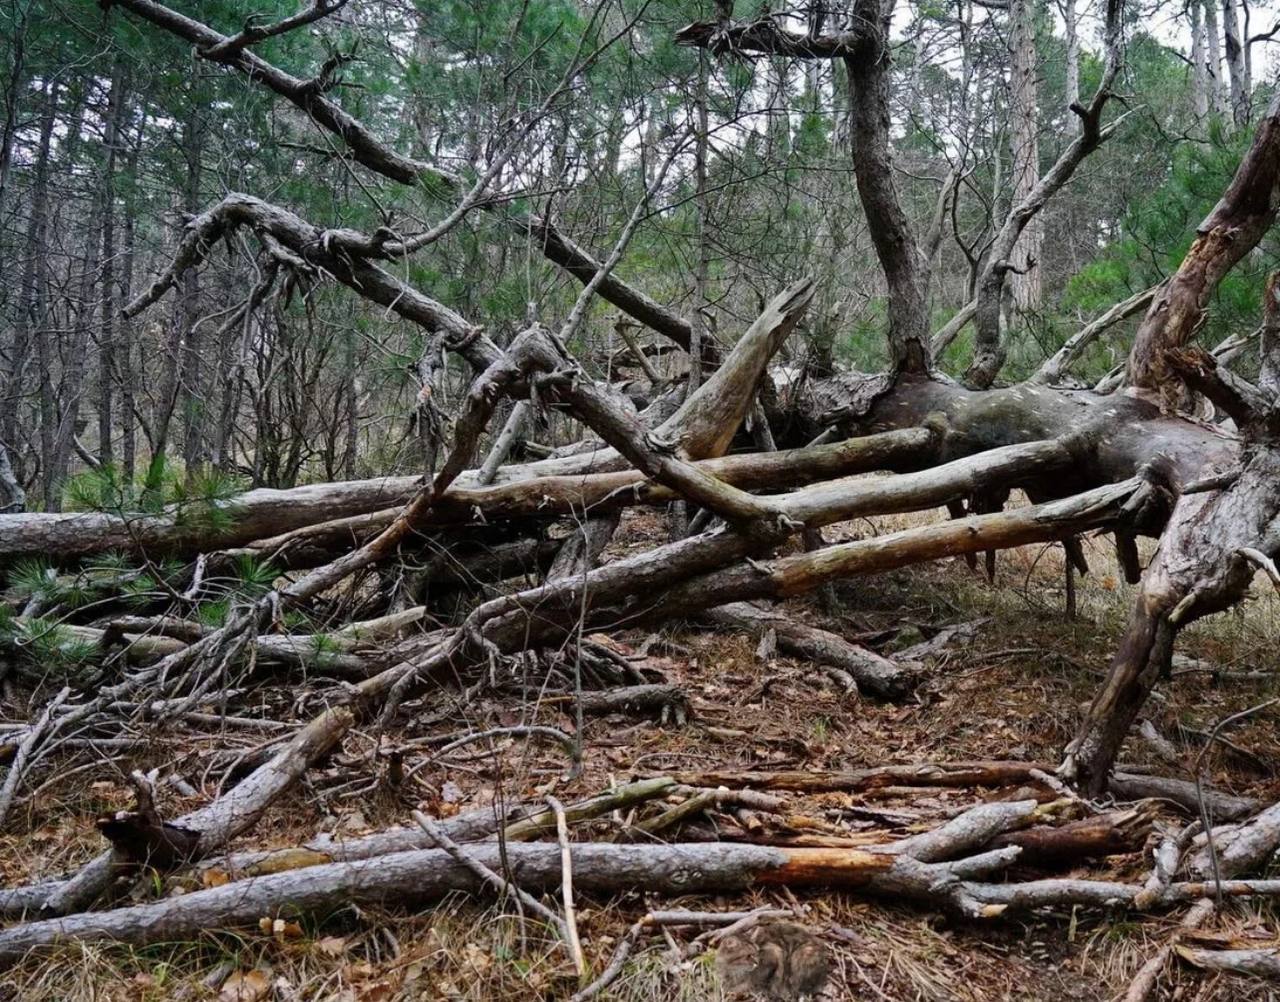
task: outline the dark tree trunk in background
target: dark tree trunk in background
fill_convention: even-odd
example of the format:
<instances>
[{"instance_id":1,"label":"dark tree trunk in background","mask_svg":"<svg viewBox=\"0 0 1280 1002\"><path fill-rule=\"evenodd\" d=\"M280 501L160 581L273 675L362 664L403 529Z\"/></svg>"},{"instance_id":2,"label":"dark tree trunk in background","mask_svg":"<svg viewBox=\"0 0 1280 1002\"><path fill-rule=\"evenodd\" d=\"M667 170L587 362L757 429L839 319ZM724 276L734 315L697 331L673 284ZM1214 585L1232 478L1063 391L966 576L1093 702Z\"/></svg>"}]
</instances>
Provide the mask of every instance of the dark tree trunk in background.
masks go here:
<instances>
[{"instance_id":1,"label":"dark tree trunk in background","mask_svg":"<svg viewBox=\"0 0 1280 1002\"><path fill-rule=\"evenodd\" d=\"M124 110L127 102L126 69L122 61L117 60L111 82L103 137L104 155L101 200L102 227L101 320L98 342L99 351L98 396L99 461L104 465L114 463L115 456L113 444L117 316L120 306L117 294L115 209L116 205L115 180L118 147L121 141Z\"/></svg>"},{"instance_id":2,"label":"dark tree trunk in background","mask_svg":"<svg viewBox=\"0 0 1280 1002\"><path fill-rule=\"evenodd\" d=\"M155 495L160 489L169 449L174 413L181 401L185 415L191 412L191 388L185 377L192 327L198 322L200 287L197 269L189 269L183 276L173 305L163 359L159 397L154 406L152 424L151 458L146 479L146 494ZM199 211L201 180L201 128L196 115L184 124L182 139L185 167L182 206L184 212L193 214Z\"/></svg>"},{"instance_id":3,"label":"dark tree trunk in background","mask_svg":"<svg viewBox=\"0 0 1280 1002\"><path fill-rule=\"evenodd\" d=\"M142 358L136 354L134 341L135 333L132 319L119 316L120 338L117 360L120 390L121 430L121 474L125 483L132 483L136 475L137 457L137 381ZM127 303L132 300L133 277L135 265L136 240L135 208L132 196L132 183L137 178L139 158L146 129L146 115L144 111L128 158L125 175L130 182L130 195L125 201L123 246L120 285L120 303Z\"/></svg>"},{"instance_id":4,"label":"dark tree trunk in background","mask_svg":"<svg viewBox=\"0 0 1280 1002\"><path fill-rule=\"evenodd\" d=\"M0 128L0 217L5 206L16 138L21 123L20 118L23 111L23 101L28 85L28 75L26 63L26 47L27 18L25 9L9 41L12 62L4 93L4 116ZM8 280L10 261L0 263L0 279Z\"/></svg>"},{"instance_id":5,"label":"dark tree trunk in background","mask_svg":"<svg viewBox=\"0 0 1280 1002\"><path fill-rule=\"evenodd\" d=\"M359 405L359 379L357 374L356 339L354 332L344 332L343 350L345 367L344 380L344 389L347 407L345 417L345 435L342 468L343 479L354 479L356 475L356 464L358 455Z\"/></svg>"},{"instance_id":6,"label":"dark tree trunk in background","mask_svg":"<svg viewBox=\"0 0 1280 1002\"><path fill-rule=\"evenodd\" d=\"M9 461L16 478L22 471L15 460L19 453L18 432L26 366L33 338L44 340L40 330L43 324L42 310L37 308L45 299L36 286L43 280L45 239L47 223L50 153L57 108L57 89L46 86L43 93L39 135L27 226L21 255L22 271L18 292L11 360L0 405L0 447L7 448ZM41 421L41 435L48 435L48 427ZM11 496L7 502L14 505L16 498ZM45 401L42 387L41 404ZM47 454L42 450L42 462Z\"/></svg>"},{"instance_id":7,"label":"dark tree trunk in background","mask_svg":"<svg viewBox=\"0 0 1280 1002\"><path fill-rule=\"evenodd\" d=\"M853 164L859 198L867 218L869 229L888 287L889 348L893 372L923 372L929 369L930 351L925 277L915 236L896 191L890 146L890 23L893 4L877 0L858 0L853 13L868 29L859 45L860 52L844 59L850 87L850 115Z\"/></svg>"},{"instance_id":8,"label":"dark tree trunk in background","mask_svg":"<svg viewBox=\"0 0 1280 1002\"><path fill-rule=\"evenodd\" d=\"M63 355L59 394L59 414L49 477L46 503L51 511L61 511L62 489L70 471L70 463L76 440L85 390L89 345L95 334L99 311L96 291L99 274L99 255L102 230L102 206L100 198L90 199L88 218L80 221L84 236L84 248L71 314L74 323L70 345ZM92 95L88 91L82 98L67 134L68 161L74 163L82 142L84 114ZM98 190L102 182L101 174L94 171L91 175L91 190ZM93 84L90 80L85 89L91 92Z\"/></svg>"}]
</instances>

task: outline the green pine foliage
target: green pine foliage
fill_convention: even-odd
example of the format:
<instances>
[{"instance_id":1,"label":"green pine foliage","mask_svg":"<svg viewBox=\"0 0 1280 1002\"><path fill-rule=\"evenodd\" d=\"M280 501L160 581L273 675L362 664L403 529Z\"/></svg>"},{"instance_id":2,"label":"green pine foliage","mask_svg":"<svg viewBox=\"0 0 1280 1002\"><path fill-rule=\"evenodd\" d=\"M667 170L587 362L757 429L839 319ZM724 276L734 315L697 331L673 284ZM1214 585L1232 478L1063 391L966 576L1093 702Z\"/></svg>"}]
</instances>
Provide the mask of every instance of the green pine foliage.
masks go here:
<instances>
[{"instance_id":1,"label":"green pine foliage","mask_svg":"<svg viewBox=\"0 0 1280 1002\"><path fill-rule=\"evenodd\" d=\"M69 682L83 682L95 674L99 652L96 644L77 636L74 631L52 619L33 617L19 620L11 617L0 619L0 647L10 648L16 656L16 663L23 673L36 679L52 679Z\"/></svg>"}]
</instances>

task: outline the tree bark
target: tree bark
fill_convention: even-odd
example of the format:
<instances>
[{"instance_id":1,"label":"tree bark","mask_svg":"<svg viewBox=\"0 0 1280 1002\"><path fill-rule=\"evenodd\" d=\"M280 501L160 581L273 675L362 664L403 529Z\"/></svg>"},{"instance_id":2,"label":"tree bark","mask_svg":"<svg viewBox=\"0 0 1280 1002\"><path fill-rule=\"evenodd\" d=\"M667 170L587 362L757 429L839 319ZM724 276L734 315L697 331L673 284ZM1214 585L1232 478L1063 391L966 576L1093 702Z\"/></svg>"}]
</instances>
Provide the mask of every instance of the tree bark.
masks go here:
<instances>
[{"instance_id":1,"label":"tree bark","mask_svg":"<svg viewBox=\"0 0 1280 1002\"><path fill-rule=\"evenodd\" d=\"M1224 121L1228 120L1230 108L1227 92L1227 84L1223 77L1222 67L1221 40L1216 0L1202 0L1207 51L1210 96L1212 111Z\"/></svg>"},{"instance_id":2,"label":"tree bark","mask_svg":"<svg viewBox=\"0 0 1280 1002\"><path fill-rule=\"evenodd\" d=\"M890 23L894 4L885 0L856 0L853 15L867 33L860 41L858 53L844 59L850 90L850 120L853 163L859 198L868 222L868 228L888 286L888 341L892 374L929 372L931 364L926 287L927 282L915 234L902 206L896 189L890 146Z\"/></svg>"},{"instance_id":3,"label":"tree bark","mask_svg":"<svg viewBox=\"0 0 1280 1002\"><path fill-rule=\"evenodd\" d=\"M1039 156L1038 85L1039 67L1035 43L1035 4L1029 0L1009 0L1011 152L1012 160L1013 201L1015 205L1026 200L1038 184L1040 176ZM1027 222L1008 258L1014 270L1010 280L1014 307L1021 313L1032 313L1039 308L1041 297L1041 266L1043 231L1042 217L1038 214Z\"/></svg>"},{"instance_id":4,"label":"tree bark","mask_svg":"<svg viewBox=\"0 0 1280 1002\"><path fill-rule=\"evenodd\" d=\"M1201 0L1191 0L1189 7L1191 42L1192 86L1192 104L1198 123L1207 119L1210 109L1210 79L1206 52L1205 31Z\"/></svg>"},{"instance_id":5,"label":"tree bark","mask_svg":"<svg viewBox=\"0 0 1280 1002\"><path fill-rule=\"evenodd\" d=\"M122 135L122 123L128 98L125 64L118 58L111 77L103 139L104 162L101 186L102 250L101 285L101 313L98 336L98 391L97 410L99 447L97 460L105 466L115 462L113 437L114 427L114 406L117 360L116 328L118 308L116 269L116 203L115 180L118 151Z\"/></svg>"},{"instance_id":6,"label":"tree bark","mask_svg":"<svg viewBox=\"0 0 1280 1002\"><path fill-rule=\"evenodd\" d=\"M5 447L7 459L11 462L17 448L19 422L26 364L34 337L39 355L45 342L43 309L44 297L43 288L48 206L50 151L57 116L58 88L48 84L42 91L39 138L35 158L29 214L24 243L23 266L18 292L12 355L4 386L3 409L0 413L0 446ZM52 428L43 421L47 389L41 380L40 395L42 441L51 435ZM25 494L20 500L12 490L6 504L10 511L22 511L25 505ZM42 449L41 461L47 460L47 451Z\"/></svg>"},{"instance_id":7,"label":"tree bark","mask_svg":"<svg viewBox=\"0 0 1280 1002\"><path fill-rule=\"evenodd\" d=\"M773 630L779 648L788 654L832 667L847 675L859 688L884 698L899 698L910 689L915 676L908 666L901 665L850 642L832 632L807 625L781 613L746 603L732 603L711 610L705 616L712 624L744 631L759 637Z\"/></svg>"},{"instance_id":8,"label":"tree bark","mask_svg":"<svg viewBox=\"0 0 1280 1002\"><path fill-rule=\"evenodd\" d=\"M1225 52L1228 69L1232 118L1237 128L1245 128L1249 124L1251 95L1243 41L1241 35L1236 0L1222 0Z\"/></svg>"}]
</instances>

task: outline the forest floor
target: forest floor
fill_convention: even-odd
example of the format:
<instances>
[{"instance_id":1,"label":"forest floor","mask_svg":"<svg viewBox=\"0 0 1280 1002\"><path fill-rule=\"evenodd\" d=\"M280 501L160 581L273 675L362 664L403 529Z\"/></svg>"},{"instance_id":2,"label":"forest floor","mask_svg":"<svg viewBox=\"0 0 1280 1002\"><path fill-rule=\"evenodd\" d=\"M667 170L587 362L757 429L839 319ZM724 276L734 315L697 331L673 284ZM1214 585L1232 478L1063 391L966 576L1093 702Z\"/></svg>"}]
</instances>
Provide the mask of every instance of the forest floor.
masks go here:
<instances>
[{"instance_id":1,"label":"forest floor","mask_svg":"<svg viewBox=\"0 0 1280 1002\"><path fill-rule=\"evenodd\" d=\"M958 559L839 587L833 614L823 613L817 599L791 602L791 613L891 655L955 626L913 699L896 705L844 694L815 667L776 655L761 661L755 641L686 628L612 635L623 653L646 645L669 678L687 693L692 713L686 724L620 715L585 719L582 774L567 780L564 749L521 739L471 746L390 789L371 733L361 732L239 842L246 846L296 845L322 832L351 836L407 822L411 807L442 817L504 798L584 798L630 778L701 770L826 769L965 759L1056 761L1102 674L1127 614L1132 590L1117 578L1108 537L1084 542L1093 573L1078 580L1076 618L1065 616L1062 550L1039 546L1001 553L995 586ZM348 909L324 921L137 949L83 944L30 960L0 976L0 999L145 1000L219 998L226 1000L561 999L577 985L564 949L542 926L520 920L515 902L448 901L414 914ZM651 902L639 891L613 900L580 900L578 921L588 961L598 973L627 927L651 906L735 910L767 903L791 909L830 945L834 971L822 998L899 1000L1114 999L1178 921L1176 912L1141 919L1086 909L996 920L986 924L957 921L916 906L819 891ZM10 885L65 871L101 850L93 819L131 804L131 788L91 770L56 778L0 840L0 876ZM1121 758L1169 774L1190 776L1207 734L1221 718L1280 694L1280 679L1228 680L1185 661L1150 703L1152 725L1175 745L1180 762L1171 763L1135 734ZM950 810L982 799L983 790L891 789L862 794L791 795L779 832L792 838L929 827ZM711 951L689 949L694 933L642 937L623 976L602 998L638 1002L722 999ZM1253 602L1185 631L1178 651L1223 670L1254 671L1275 666L1280 599L1259 587ZM1204 776L1222 789L1280 800L1280 714L1261 712L1231 730L1203 756ZM534 721L574 731L572 711L515 692L481 695L442 714L407 714L403 733L381 735L382 745ZM1230 904L1196 936L1212 945L1275 945L1279 928L1270 904ZM1276 998L1274 987L1174 965L1162 977L1160 999ZM665 524L653 514L630 515L608 554L651 545ZM1079 873L1141 881L1150 860L1137 853L1092 862ZM681 838L744 837L732 815L715 813L684 828ZM933 515L847 523L826 530L828 541L881 532ZM262 732L229 729L217 742L251 747L264 739ZM203 802L166 791L161 811L179 813ZM141 766L174 758L181 735L175 735ZM616 818L575 829L576 839L617 829ZM199 746L184 774L199 774Z\"/></svg>"}]
</instances>

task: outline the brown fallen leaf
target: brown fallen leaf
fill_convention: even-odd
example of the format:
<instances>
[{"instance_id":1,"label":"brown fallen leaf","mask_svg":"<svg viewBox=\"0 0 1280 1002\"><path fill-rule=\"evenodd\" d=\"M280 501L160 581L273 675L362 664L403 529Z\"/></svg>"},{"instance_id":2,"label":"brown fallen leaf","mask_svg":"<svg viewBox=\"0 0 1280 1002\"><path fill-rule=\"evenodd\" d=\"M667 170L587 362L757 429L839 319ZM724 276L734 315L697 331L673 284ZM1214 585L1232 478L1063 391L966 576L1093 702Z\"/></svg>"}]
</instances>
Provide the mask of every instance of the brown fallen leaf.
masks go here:
<instances>
[{"instance_id":1,"label":"brown fallen leaf","mask_svg":"<svg viewBox=\"0 0 1280 1002\"><path fill-rule=\"evenodd\" d=\"M226 872L220 869L215 867L204 870L201 874L201 879L203 886L207 889L223 886L231 881L230 875Z\"/></svg>"},{"instance_id":2,"label":"brown fallen leaf","mask_svg":"<svg viewBox=\"0 0 1280 1002\"><path fill-rule=\"evenodd\" d=\"M346 952L347 944L347 937L327 936L317 940L314 945L316 952L324 956L335 958L341 956Z\"/></svg>"},{"instance_id":3,"label":"brown fallen leaf","mask_svg":"<svg viewBox=\"0 0 1280 1002\"><path fill-rule=\"evenodd\" d=\"M346 980L355 982L367 980L372 978L374 974L374 969L372 964L367 961L359 961L348 963L343 969L343 975Z\"/></svg>"},{"instance_id":4,"label":"brown fallen leaf","mask_svg":"<svg viewBox=\"0 0 1280 1002\"><path fill-rule=\"evenodd\" d=\"M270 973L261 969L256 969L245 972L235 972L225 982L218 996L219 1002L260 1002L267 997L271 987Z\"/></svg>"}]
</instances>

